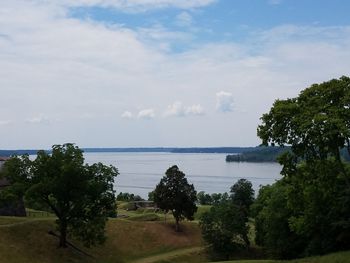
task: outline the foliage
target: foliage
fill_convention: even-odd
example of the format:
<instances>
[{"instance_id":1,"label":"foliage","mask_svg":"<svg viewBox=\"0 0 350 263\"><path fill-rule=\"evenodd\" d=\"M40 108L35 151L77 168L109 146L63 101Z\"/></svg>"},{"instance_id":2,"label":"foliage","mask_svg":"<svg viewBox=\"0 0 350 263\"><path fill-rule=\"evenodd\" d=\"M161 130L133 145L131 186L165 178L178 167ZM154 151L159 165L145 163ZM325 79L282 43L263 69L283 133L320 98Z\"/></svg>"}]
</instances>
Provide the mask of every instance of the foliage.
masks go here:
<instances>
[{"instance_id":1,"label":"foliage","mask_svg":"<svg viewBox=\"0 0 350 263\"><path fill-rule=\"evenodd\" d=\"M282 146L290 145L292 150L279 157L279 161L283 166L282 173L286 196L286 206L289 212L284 218L284 223L288 225L290 231L298 237L298 241L306 241L305 248L299 255L316 254L326 253L350 248L348 241L350 237L350 172L349 165L342 160L341 153L342 149L346 149L349 156L350 152L350 78L342 77L319 84L315 84L301 92L297 98L276 101L270 111L262 116L262 123L258 128L258 134L265 145L269 144ZM285 245L291 245L292 240Z\"/></svg>"},{"instance_id":2,"label":"foliage","mask_svg":"<svg viewBox=\"0 0 350 263\"><path fill-rule=\"evenodd\" d=\"M154 191L152 191L148 193L148 201L154 201Z\"/></svg>"},{"instance_id":3,"label":"foliage","mask_svg":"<svg viewBox=\"0 0 350 263\"><path fill-rule=\"evenodd\" d=\"M290 151L290 147L269 147L263 146L261 147L257 147L253 150L241 153L242 154L228 155L226 157L226 162L277 162L277 160L278 156L285 152Z\"/></svg>"},{"instance_id":4,"label":"foliage","mask_svg":"<svg viewBox=\"0 0 350 263\"><path fill-rule=\"evenodd\" d=\"M289 224L289 220L292 214L292 210L287 207L287 187L282 180L270 186L270 185L261 187L257 198L251 208L252 214L255 219L255 228L256 234L255 238L256 244L264 247L267 251L269 255L275 258L281 258L285 259L297 257L301 254L305 245L305 241L293 232Z\"/></svg>"},{"instance_id":5,"label":"foliage","mask_svg":"<svg viewBox=\"0 0 350 263\"><path fill-rule=\"evenodd\" d=\"M269 113L263 115L261 119L263 123L258 127L258 135L262 140L263 144L291 145L293 154L306 160L319 159L324 160L331 155L340 161L340 149L346 147L350 155L350 78L346 77L342 77L339 79L335 79L319 84L315 84L301 92L297 98L282 100L276 100Z\"/></svg>"},{"instance_id":6,"label":"foliage","mask_svg":"<svg viewBox=\"0 0 350 263\"><path fill-rule=\"evenodd\" d=\"M253 204L254 200L254 191L252 187L252 183L249 180L245 179L240 179L230 188L231 195L230 197L233 203L237 205L242 211L247 218L248 220L248 215L250 206Z\"/></svg>"},{"instance_id":7,"label":"foliage","mask_svg":"<svg viewBox=\"0 0 350 263\"><path fill-rule=\"evenodd\" d=\"M212 204L212 200L211 195L207 194L203 191L200 191L199 193L198 191L197 198L200 205L208 205Z\"/></svg>"},{"instance_id":8,"label":"foliage","mask_svg":"<svg viewBox=\"0 0 350 263\"><path fill-rule=\"evenodd\" d=\"M176 231L179 231L179 221L185 218L189 220L194 220L193 216L197 209L196 203L197 199L196 192L193 185L188 183L184 173L175 165L167 170L164 177L160 181L156 187L154 191L154 200L158 207L166 212L171 211L175 219L176 223Z\"/></svg>"},{"instance_id":9,"label":"foliage","mask_svg":"<svg viewBox=\"0 0 350 263\"><path fill-rule=\"evenodd\" d=\"M134 201L143 201L144 199L138 195L134 195L134 194L120 192L117 196L117 201L127 201L125 202Z\"/></svg>"},{"instance_id":10,"label":"foliage","mask_svg":"<svg viewBox=\"0 0 350 263\"><path fill-rule=\"evenodd\" d=\"M60 233L60 247L66 247L66 242L67 234L70 233L84 242L86 246L94 245L103 242L105 237L104 232L107 216L115 214L115 199L113 187L114 178L117 176L118 172L116 168L112 166L106 166L100 163L91 165L85 164L82 151L77 147L72 144L66 144L62 145L53 145L51 155L44 151L39 151L35 160L30 162L28 156L16 157L11 158L5 165L5 175L13 183L10 188L18 194L25 194L26 199L50 208L58 218L56 222Z\"/></svg>"},{"instance_id":11,"label":"foliage","mask_svg":"<svg viewBox=\"0 0 350 263\"><path fill-rule=\"evenodd\" d=\"M217 255L224 255L227 260L231 253L242 248L248 248L250 244L248 236L249 229L248 220L248 213L250 206L253 202L254 198L254 191L251 182L245 179L239 179L231 188L231 195L229 198L227 193L221 196L220 202L213 205L209 212L203 213L200 222L203 237L207 243L211 245L212 251Z\"/></svg>"},{"instance_id":12,"label":"foliage","mask_svg":"<svg viewBox=\"0 0 350 263\"><path fill-rule=\"evenodd\" d=\"M231 253L245 247L246 243L245 242L248 232L248 227L245 220L245 216L241 212L238 206L237 206L231 202L223 202L212 207L209 212L204 213L201 218L200 223L203 238L210 245L212 250L217 257L219 255L224 256L224 259L228 259Z\"/></svg>"}]
</instances>

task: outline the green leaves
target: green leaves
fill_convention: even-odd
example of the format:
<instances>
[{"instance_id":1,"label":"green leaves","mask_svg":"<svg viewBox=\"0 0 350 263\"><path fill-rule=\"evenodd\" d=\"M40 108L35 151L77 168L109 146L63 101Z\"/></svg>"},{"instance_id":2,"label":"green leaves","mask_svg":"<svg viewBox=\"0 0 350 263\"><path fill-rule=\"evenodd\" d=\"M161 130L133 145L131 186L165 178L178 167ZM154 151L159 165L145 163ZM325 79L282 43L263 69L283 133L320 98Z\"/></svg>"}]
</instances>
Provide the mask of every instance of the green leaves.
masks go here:
<instances>
[{"instance_id":1,"label":"green leaves","mask_svg":"<svg viewBox=\"0 0 350 263\"><path fill-rule=\"evenodd\" d=\"M315 84L301 92L297 98L276 101L270 111L262 116L262 123L258 128L258 135L265 144L291 145L292 152L288 152L278 158L283 167L281 174L285 177L267 191L261 191L255 205L256 220L257 237L260 243L264 245L280 257L285 257L324 253L344 249L349 249L350 226L350 176L349 165L342 160L340 153L341 149L346 148L350 156L350 78L342 77L319 84ZM291 255L288 251L293 251L296 253ZM286 246L294 249L285 250ZM302 244L296 248L295 244Z\"/></svg>"},{"instance_id":2,"label":"green leaves","mask_svg":"<svg viewBox=\"0 0 350 263\"><path fill-rule=\"evenodd\" d=\"M50 210L56 214L58 227L61 234L60 246L65 246L67 231L84 242L88 246L97 244L104 241L104 228L108 215L115 213L116 205L113 187L114 179L118 174L117 168L100 163L89 165L84 163L83 152L77 147L72 144L66 144L62 145L53 145L51 154L44 151L39 151L35 160L31 161L28 156L16 157L5 163L5 175L12 183L11 189L21 189L17 191L25 196L26 200L30 203L34 203Z\"/></svg>"},{"instance_id":3,"label":"green leaves","mask_svg":"<svg viewBox=\"0 0 350 263\"><path fill-rule=\"evenodd\" d=\"M299 157L310 159L316 158L325 159L330 156L340 158L339 150L344 147L350 147L349 143L350 133L350 80L347 76L342 78L333 80L319 84L315 84L301 92L297 98L282 100L277 100L274 104L269 113L262 115L262 124L258 126L258 135L262 140L264 144L291 145L294 153Z\"/></svg>"},{"instance_id":4,"label":"green leaves","mask_svg":"<svg viewBox=\"0 0 350 263\"><path fill-rule=\"evenodd\" d=\"M196 192L193 185L188 183L184 173L175 165L167 170L165 176L161 179L159 184L156 187L154 191L154 201L158 207L166 212L171 211L176 221L177 231L179 226L178 224L180 220L186 218L193 221L193 215L198 210L195 203L197 200Z\"/></svg>"}]
</instances>

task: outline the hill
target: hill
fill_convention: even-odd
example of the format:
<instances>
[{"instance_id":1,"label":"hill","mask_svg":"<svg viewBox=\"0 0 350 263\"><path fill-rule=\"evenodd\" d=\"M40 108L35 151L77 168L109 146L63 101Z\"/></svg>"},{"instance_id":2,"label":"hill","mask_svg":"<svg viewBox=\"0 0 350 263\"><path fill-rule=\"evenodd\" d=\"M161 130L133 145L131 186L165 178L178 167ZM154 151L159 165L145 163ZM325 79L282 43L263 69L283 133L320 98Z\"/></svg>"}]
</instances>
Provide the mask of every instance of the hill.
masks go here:
<instances>
[{"instance_id":1,"label":"hill","mask_svg":"<svg viewBox=\"0 0 350 263\"><path fill-rule=\"evenodd\" d=\"M22 218L0 217L0 263L32 263L36 262L47 263L124 263L174 263L187 262L196 263L208 261L203 250L203 245L198 226L196 223L183 223L183 233L176 233L173 228L173 224L167 224L163 222L146 222L130 221L122 219L113 219L108 222L107 227L107 233L108 239L104 245L92 248L84 248L76 241L71 241L77 246L91 256L88 256L72 248L62 249L57 249L57 238L47 233L55 229L54 222L54 218ZM345 263L350 263L350 251L326 255L319 257L313 257L289 261L267 260L245 260L225 261L229 263L326 263L330 262Z\"/></svg>"},{"instance_id":2,"label":"hill","mask_svg":"<svg viewBox=\"0 0 350 263\"><path fill-rule=\"evenodd\" d=\"M195 252L202 243L199 227L194 223L183 223L183 232L177 234L174 230L172 224L167 224L163 222L145 222L131 221L119 219L111 219L107 225L107 233L108 239L104 245L88 249L81 246L78 241L73 241L74 244L92 257L87 256L71 248L67 249L57 249L58 242L56 237L48 234L49 231L55 230L54 222L54 218L41 218L37 219L29 218L16 218L0 217L0 263L30 263L34 262L49 263L62 263L69 262L78 263L85 262L90 263L127 262L131 262L165 253L172 253L176 255L177 251L181 252L186 248L185 253L190 253L192 248Z\"/></svg>"}]
</instances>

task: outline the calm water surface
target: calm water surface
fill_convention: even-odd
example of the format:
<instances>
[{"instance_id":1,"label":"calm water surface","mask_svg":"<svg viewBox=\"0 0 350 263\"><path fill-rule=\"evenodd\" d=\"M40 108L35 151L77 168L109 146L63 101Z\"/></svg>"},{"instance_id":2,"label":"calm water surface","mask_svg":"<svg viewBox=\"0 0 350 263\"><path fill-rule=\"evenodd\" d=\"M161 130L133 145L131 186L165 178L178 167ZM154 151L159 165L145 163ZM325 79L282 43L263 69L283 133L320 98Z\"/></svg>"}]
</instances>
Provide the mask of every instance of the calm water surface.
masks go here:
<instances>
[{"instance_id":1,"label":"calm water surface","mask_svg":"<svg viewBox=\"0 0 350 263\"><path fill-rule=\"evenodd\" d=\"M152 191L170 166L177 165L186 175L188 181L194 185L197 191L204 191L208 193L219 193L228 192L231 186L240 178L245 178L251 181L256 192L260 185L271 184L281 177L280 175L281 165L274 163L225 163L226 154L188 154L166 153L84 153L86 162L91 164L97 162L114 165L118 168L120 175L117 177L115 187L118 192L127 192L137 194L145 198L147 197L148 192Z\"/></svg>"}]
</instances>

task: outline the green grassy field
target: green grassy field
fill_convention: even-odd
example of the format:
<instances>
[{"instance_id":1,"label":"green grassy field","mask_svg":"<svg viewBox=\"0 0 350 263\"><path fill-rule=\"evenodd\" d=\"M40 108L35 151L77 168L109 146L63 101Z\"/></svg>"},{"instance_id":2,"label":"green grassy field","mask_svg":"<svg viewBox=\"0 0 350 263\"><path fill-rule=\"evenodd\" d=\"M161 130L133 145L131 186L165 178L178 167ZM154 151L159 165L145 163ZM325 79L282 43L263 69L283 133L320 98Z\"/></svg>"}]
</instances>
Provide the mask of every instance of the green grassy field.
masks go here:
<instances>
[{"instance_id":1,"label":"green grassy field","mask_svg":"<svg viewBox=\"0 0 350 263\"><path fill-rule=\"evenodd\" d=\"M164 214L155 212L150 210L128 211L121 209L119 213L126 214L127 218L109 220L106 228L107 240L105 244L92 248L84 248L77 240L68 239L74 244L92 257L87 256L71 248L59 250L57 238L47 233L55 230L55 217L49 215L45 217L45 213L37 213L32 217L23 218L13 217L0 217L0 263L84 263L182 263L189 262L193 263L208 262L200 232L198 222L181 222L182 232L178 233L174 232L174 224L171 215L167 215L166 223L164 219ZM289 261L255 260L225 261L229 263L309 263L350 263L350 251L321 256ZM209 207L200 207L197 216L205 211Z\"/></svg>"},{"instance_id":2,"label":"green grassy field","mask_svg":"<svg viewBox=\"0 0 350 263\"><path fill-rule=\"evenodd\" d=\"M241 260L227 261L215 262L218 263L349 263L350 261L350 251L346 251L344 252L340 252L326 255L322 256L310 257L306 258L287 261L271 260Z\"/></svg>"},{"instance_id":3,"label":"green grassy field","mask_svg":"<svg viewBox=\"0 0 350 263\"><path fill-rule=\"evenodd\" d=\"M91 263L99 262L103 263L116 262L131 262L145 258L151 257L165 253L191 248L199 248L202 244L200 232L197 224L193 223L182 223L182 233L175 233L173 223L155 222L133 221L121 219L110 219L107 225L107 235L108 239L104 245L88 249L81 246L77 241L71 242L95 258L90 258L72 249L57 249L58 242L57 238L48 234L48 231L55 230L54 218L42 218L38 219L28 218L12 218L0 217L0 258L0 263L30 263L34 262L51 263L61 263L70 262L75 263L86 262Z\"/></svg>"}]
</instances>

